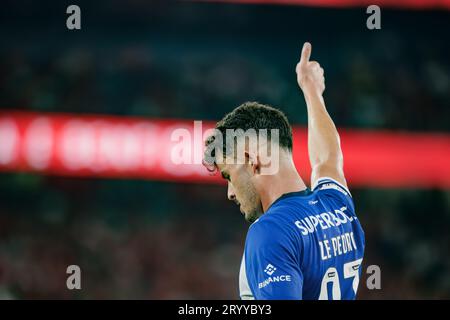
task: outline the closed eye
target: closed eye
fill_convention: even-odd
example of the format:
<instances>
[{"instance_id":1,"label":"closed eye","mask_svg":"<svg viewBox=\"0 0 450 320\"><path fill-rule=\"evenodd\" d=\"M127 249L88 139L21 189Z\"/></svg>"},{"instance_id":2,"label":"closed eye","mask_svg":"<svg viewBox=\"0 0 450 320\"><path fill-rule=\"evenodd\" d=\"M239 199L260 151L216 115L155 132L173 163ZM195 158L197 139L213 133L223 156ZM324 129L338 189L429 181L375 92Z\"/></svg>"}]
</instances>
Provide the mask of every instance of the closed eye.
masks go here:
<instances>
[{"instance_id":1,"label":"closed eye","mask_svg":"<svg viewBox=\"0 0 450 320\"><path fill-rule=\"evenodd\" d=\"M222 171L221 172L222 178L226 180L230 181L230 177L226 172Z\"/></svg>"}]
</instances>

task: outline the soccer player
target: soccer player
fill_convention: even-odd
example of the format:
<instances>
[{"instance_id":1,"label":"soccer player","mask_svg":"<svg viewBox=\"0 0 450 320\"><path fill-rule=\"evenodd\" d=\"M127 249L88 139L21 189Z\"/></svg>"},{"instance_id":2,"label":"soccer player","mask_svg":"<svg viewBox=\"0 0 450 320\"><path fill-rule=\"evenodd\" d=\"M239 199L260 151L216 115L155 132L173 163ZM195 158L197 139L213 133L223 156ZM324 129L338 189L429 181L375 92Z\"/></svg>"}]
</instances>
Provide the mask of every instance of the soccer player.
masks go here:
<instances>
[{"instance_id":1,"label":"soccer player","mask_svg":"<svg viewBox=\"0 0 450 320\"><path fill-rule=\"evenodd\" d=\"M246 220L252 223L248 230L239 278L240 298L245 299L355 299L357 291L364 248L364 233L356 216L351 193L348 189L343 170L343 159L338 132L325 107L323 93L325 88L324 73L318 62L310 61L311 45L305 42L296 71L298 84L303 92L306 101L308 117L308 150L312 169L311 178L311 190L307 187L295 168L292 156L292 130L285 115L277 109L254 102L248 102L238 107L217 123L215 133L206 140L205 163L213 170L219 171L228 182L228 198L238 204ZM262 174L263 155L245 145L243 162L225 161L237 157L236 150L230 151L225 143L223 149L208 149L218 138L218 132L224 136L237 129L247 130L278 129L278 170L272 174ZM244 137L236 135L235 142Z\"/></svg>"}]
</instances>

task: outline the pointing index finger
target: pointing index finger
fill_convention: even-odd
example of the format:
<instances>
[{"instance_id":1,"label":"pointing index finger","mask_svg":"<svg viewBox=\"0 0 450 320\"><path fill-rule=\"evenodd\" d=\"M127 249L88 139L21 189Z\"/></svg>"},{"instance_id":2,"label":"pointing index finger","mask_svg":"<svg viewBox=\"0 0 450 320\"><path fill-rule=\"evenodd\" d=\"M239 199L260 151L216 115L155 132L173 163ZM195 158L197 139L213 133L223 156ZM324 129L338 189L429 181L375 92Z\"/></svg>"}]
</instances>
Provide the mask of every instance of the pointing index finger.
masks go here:
<instances>
[{"instance_id":1,"label":"pointing index finger","mask_svg":"<svg viewBox=\"0 0 450 320\"><path fill-rule=\"evenodd\" d=\"M310 57L312 48L311 44L309 42L305 42L303 46L301 55L300 64L305 64L308 62L309 62Z\"/></svg>"}]
</instances>

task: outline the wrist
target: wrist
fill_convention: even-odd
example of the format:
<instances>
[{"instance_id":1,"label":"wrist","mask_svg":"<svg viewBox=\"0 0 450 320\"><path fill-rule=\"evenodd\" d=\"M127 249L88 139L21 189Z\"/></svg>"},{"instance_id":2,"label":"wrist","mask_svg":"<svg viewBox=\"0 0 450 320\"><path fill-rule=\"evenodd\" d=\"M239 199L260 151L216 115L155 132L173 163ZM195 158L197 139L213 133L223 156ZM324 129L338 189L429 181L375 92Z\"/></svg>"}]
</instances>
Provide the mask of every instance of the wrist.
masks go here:
<instances>
[{"instance_id":1,"label":"wrist","mask_svg":"<svg viewBox=\"0 0 450 320\"><path fill-rule=\"evenodd\" d=\"M317 89L315 88L304 88L306 89L302 89L305 100L308 101L319 99L322 103L324 102L322 93Z\"/></svg>"}]
</instances>

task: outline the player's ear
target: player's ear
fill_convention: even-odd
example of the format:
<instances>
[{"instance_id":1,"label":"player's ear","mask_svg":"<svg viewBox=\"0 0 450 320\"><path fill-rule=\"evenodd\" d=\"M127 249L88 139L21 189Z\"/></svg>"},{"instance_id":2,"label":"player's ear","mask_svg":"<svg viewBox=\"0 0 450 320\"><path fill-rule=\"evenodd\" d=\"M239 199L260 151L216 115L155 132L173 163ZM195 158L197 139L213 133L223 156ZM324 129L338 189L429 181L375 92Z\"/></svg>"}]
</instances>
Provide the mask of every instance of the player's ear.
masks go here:
<instances>
[{"instance_id":1,"label":"player's ear","mask_svg":"<svg viewBox=\"0 0 450 320\"><path fill-rule=\"evenodd\" d=\"M260 172L261 161L258 155L247 151L245 151L246 164L247 163L248 163L252 170L253 174L259 174Z\"/></svg>"}]
</instances>

